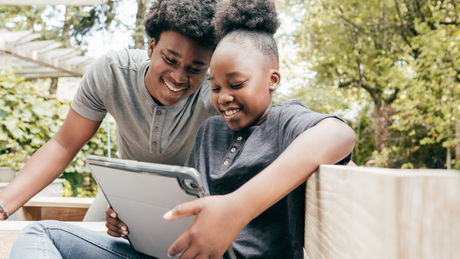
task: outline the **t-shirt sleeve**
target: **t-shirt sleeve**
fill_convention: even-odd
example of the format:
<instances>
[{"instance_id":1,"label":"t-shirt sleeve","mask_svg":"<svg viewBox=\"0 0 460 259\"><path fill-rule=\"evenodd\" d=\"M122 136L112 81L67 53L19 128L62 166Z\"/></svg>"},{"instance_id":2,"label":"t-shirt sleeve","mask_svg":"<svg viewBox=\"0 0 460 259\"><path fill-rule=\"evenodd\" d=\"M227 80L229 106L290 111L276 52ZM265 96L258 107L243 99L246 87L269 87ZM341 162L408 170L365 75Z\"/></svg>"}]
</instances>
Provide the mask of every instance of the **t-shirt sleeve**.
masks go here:
<instances>
[{"instance_id":1,"label":"t-shirt sleeve","mask_svg":"<svg viewBox=\"0 0 460 259\"><path fill-rule=\"evenodd\" d=\"M80 115L88 119L95 121L102 121L104 118L107 112L106 108L104 104L104 99L108 83L107 78L109 71L109 63L105 55L95 61L87 70L81 81L77 92L71 105L72 109Z\"/></svg>"},{"instance_id":2,"label":"t-shirt sleeve","mask_svg":"<svg viewBox=\"0 0 460 259\"><path fill-rule=\"evenodd\" d=\"M281 145L281 149L284 150L302 133L318 124L321 121L327 118L335 118L345 123L346 123L343 119L336 115L324 114L314 112L309 109L304 105L300 103L297 105L292 105L283 110L279 115L280 116L279 133L283 133L278 135ZM345 158L337 164L347 164L351 159L351 154Z\"/></svg>"}]
</instances>

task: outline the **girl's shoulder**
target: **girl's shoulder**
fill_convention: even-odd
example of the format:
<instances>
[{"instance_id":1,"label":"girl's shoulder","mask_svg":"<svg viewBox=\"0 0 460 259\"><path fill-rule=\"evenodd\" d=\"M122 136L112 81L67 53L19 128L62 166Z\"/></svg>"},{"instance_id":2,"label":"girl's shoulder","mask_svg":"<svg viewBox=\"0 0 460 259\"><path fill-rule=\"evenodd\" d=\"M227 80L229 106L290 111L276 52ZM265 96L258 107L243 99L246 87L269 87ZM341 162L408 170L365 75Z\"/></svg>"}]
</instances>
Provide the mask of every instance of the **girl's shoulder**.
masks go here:
<instances>
[{"instance_id":1,"label":"girl's shoulder","mask_svg":"<svg viewBox=\"0 0 460 259\"><path fill-rule=\"evenodd\" d=\"M276 103L272 105L272 110L274 113L287 114L308 113L316 113L308 108L305 104L300 101L295 99L291 99L291 100L284 101Z\"/></svg>"}]
</instances>

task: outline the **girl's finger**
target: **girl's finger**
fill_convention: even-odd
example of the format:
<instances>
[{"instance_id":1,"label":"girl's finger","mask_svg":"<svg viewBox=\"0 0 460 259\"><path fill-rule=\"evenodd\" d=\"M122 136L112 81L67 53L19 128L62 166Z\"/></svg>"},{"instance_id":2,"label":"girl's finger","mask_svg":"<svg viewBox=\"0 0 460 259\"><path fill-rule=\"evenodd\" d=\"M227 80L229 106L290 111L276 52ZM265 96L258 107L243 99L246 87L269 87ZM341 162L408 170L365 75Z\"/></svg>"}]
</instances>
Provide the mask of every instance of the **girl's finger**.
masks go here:
<instances>
[{"instance_id":1,"label":"girl's finger","mask_svg":"<svg viewBox=\"0 0 460 259\"><path fill-rule=\"evenodd\" d=\"M171 245L167 252L170 257L174 256L181 252L190 245L190 238L188 232L189 231L186 231Z\"/></svg>"}]
</instances>

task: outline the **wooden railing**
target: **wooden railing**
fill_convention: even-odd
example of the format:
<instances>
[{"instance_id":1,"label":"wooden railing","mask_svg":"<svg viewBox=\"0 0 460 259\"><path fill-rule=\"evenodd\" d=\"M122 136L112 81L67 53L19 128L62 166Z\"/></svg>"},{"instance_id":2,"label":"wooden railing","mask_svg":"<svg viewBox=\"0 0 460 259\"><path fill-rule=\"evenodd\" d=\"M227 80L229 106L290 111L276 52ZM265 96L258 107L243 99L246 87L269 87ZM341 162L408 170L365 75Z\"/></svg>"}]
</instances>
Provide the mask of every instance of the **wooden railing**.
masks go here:
<instances>
[{"instance_id":1,"label":"wooden railing","mask_svg":"<svg viewBox=\"0 0 460 259\"><path fill-rule=\"evenodd\" d=\"M305 258L310 259L322 258L327 259L389 259L435 259L460 258L460 175L459 171L433 170L407 170L336 166L321 166L319 170L308 179L306 194L305 241Z\"/></svg>"},{"instance_id":2,"label":"wooden railing","mask_svg":"<svg viewBox=\"0 0 460 259\"><path fill-rule=\"evenodd\" d=\"M305 259L460 259L460 172L441 170L408 170L386 169L340 166L321 166L319 170L308 179L306 194L305 238ZM50 215L56 219L77 220L68 218L64 215L82 215L72 210L78 208L84 210L92 203L90 199L59 198L51 200L34 200L25 205L20 218L34 220L49 219ZM13 222L0 222L0 258L7 258L11 246L15 236L27 223L23 221ZM94 230L105 232L104 222L98 223L77 223Z\"/></svg>"}]
</instances>

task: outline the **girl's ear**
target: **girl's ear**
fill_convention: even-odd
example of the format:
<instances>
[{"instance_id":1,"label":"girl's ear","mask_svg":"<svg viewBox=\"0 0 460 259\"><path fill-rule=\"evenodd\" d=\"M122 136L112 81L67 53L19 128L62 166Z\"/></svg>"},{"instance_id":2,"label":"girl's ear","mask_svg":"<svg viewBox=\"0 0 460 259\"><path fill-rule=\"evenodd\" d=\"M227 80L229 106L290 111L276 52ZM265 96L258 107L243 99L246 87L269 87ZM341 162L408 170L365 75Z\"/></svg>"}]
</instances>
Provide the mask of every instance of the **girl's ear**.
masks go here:
<instances>
[{"instance_id":1,"label":"girl's ear","mask_svg":"<svg viewBox=\"0 0 460 259\"><path fill-rule=\"evenodd\" d=\"M148 49L148 57L151 58L153 51L153 50L155 46L155 40L156 39L152 38L149 44Z\"/></svg>"},{"instance_id":2,"label":"girl's ear","mask_svg":"<svg viewBox=\"0 0 460 259\"><path fill-rule=\"evenodd\" d=\"M278 70L271 70L270 73L270 84L269 89L272 91L274 91L278 89L280 83L281 77L281 76Z\"/></svg>"}]
</instances>

